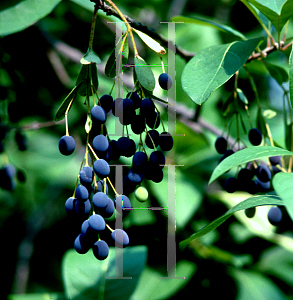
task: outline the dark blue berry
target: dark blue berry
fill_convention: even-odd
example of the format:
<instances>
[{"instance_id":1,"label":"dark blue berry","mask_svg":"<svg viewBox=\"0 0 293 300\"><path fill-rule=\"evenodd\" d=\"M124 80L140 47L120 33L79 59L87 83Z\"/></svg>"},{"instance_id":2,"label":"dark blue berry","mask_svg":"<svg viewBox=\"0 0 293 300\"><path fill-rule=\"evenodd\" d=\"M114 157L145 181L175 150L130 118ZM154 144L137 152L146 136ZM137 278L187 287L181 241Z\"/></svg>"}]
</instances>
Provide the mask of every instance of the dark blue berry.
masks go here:
<instances>
[{"instance_id":1,"label":"dark blue berry","mask_svg":"<svg viewBox=\"0 0 293 300\"><path fill-rule=\"evenodd\" d=\"M141 99L139 95L135 92L129 92L126 97L126 98L130 98L133 102L133 105L135 109L138 109L140 107Z\"/></svg>"},{"instance_id":2,"label":"dark blue berry","mask_svg":"<svg viewBox=\"0 0 293 300\"><path fill-rule=\"evenodd\" d=\"M75 141L73 137L65 135L66 136L62 136L59 141L59 149L60 153L67 156L71 154L72 154L75 149Z\"/></svg>"},{"instance_id":3,"label":"dark blue berry","mask_svg":"<svg viewBox=\"0 0 293 300\"><path fill-rule=\"evenodd\" d=\"M169 90L172 86L172 78L166 73L162 73L161 75L160 73L159 80L159 84L161 88L165 90Z\"/></svg>"},{"instance_id":4,"label":"dark blue berry","mask_svg":"<svg viewBox=\"0 0 293 300\"><path fill-rule=\"evenodd\" d=\"M107 115L103 107L96 105L91 109L91 113L92 121L100 124L104 124L106 121Z\"/></svg>"},{"instance_id":5,"label":"dark blue berry","mask_svg":"<svg viewBox=\"0 0 293 300\"><path fill-rule=\"evenodd\" d=\"M278 207L274 207L274 206L270 208L268 212L268 219L271 224L276 226L279 225L282 219L282 212L280 208Z\"/></svg>"},{"instance_id":6,"label":"dark blue berry","mask_svg":"<svg viewBox=\"0 0 293 300\"><path fill-rule=\"evenodd\" d=\"M159 127L160 123L160 118L158 113L154 111L155 112L150 113L146 118L146 124L152 129L157 129Z\"/></svg>"},{"instance_id":7,"label":"dark blue berry","mask_svg":"<svg viewBox=\"0 0 293 300\"><path fill-rule=\"evenodd\" d=\"M101 152L106 152L109 146L109 144L108 140L105 135L99 134L101 135L97 135L93 140L92 145L95 151L98 152L97 154Z\"/></svg>"},{"instance_id":8,"label":"dark blue berry","mask_svg":"<svg viewBox=\"0 0 293 300\"><path fill-rule=\"evenodd\" d=\"M94 164L94 171L97 176L102 179L109 176L110 172L110 168L108 163L103 159L98 159L100 160L96 160Z\"/></svg>"},{"instance_id":9,"label":"dark blue berry","mask_svg":"<svg viewBox=\"0 0 293 300\"><path fill-rule=\"evenodd\" d=\"M270 181L271 177L271 172L268 166L262 164L258 166L256 170L256 175L259 180L263 182L267 182Z\"/></svg>"},{"instance_id":10,"label":"dark blue berry","mask_svg":"<svg viewBox=\"0 0 293 300\"><path fill-rule=\"evenodd\" d=\"M153 149L159 145L159 132L156 130L149 130L146 135L146 139L145 142L148 148Z\"/></svg>"},{"instance_id":11,"label":"dark blue berry","mask_svg":"<svg viewBox=\"0 0 293 300\"><path fill-rule=\"evenodd\" d=\"M113 97L110 95L106 94L104 95L99 99L101 107L105 110L106 114L107 113L112 109L113 101Z\"/></svg>"},{"instance_id":12,"label":"dark blue berry","mask_svg":"<svg viewBox=\"0 0 293 300\"><path fill-rule=\"evenodd\" d=\"M145 118L141 115L135 115L132 120L131 123L131 127L132 131L136 134L140 134L144 131L146 127L145 126Z\"/></svg>"},{"instance_id":13,"label":"dark blue berry","mask_svg":"<svg viewBox=\"0 0 293 300\"><path fill-rule=\"evenodd\" d=\"M106 194L102 192L98 192L94 194L92 199L93 201L93 205L95 209L96 210L98 211L99 209L104 208L108 205L108 198L107 194Z\"/></svg>"},{"instance_id":14,"label":"dark blue berry","mask_svg":"<svg viewBox=\"0 0 293 300\"><path fill-rule=\"evenodd\" d=\"M120 229L115 229L111 234L112 239L121 246L127 246L129 243L129 238L127 234L124 230Z\"/></svg>"},{"instance_id":15,"label":"dark blue berry","mask_svg":"<svg viewBox=\"0 0 293 300\"><path fill-rule=\"evenodd\" d=\"M88 190L85 186L81 185L77 186L77 187L75 191L75 194L76 198L80 201L85 201L89 198L89 194Z\"/></svg>"},{"instance_id":16,"label":"dark blue berry","mask_svg":"<svg viewBox=\"0 0 293 300\"><path fill-rule=\"evenodd\" d=\"M115 117L118 117L118 114L116 114L116 109L118 112L118 107L120 103L123 99L121 98L117 98L113 101L112 108L112 112Z\"/></svg>"},{"instance_id":17,"label":"dark blue berry","mask_svg":"<svg viewBox=\"0 0 293 300\"><path fill-rule=\"evenodd\" d=\"M109 254L109 247L107 243L103 240L100 240L95 243L94 242L93 249L93 253L95 257L99 260L103 260L107 258Z\"/></svg>"},{"instance_id":18,"label":"dark blue berry","mask_svg":"<svg viewBox=\"0 0 293 300\"><path fill-rule=\"evenodd\" d=\"M235 193L233 192L237 191L238 187L237 180L235 177L230 177L228 178L227 178L224 185L224 189L229 193Z\"/></svg>"},{"instance_id":19,"label":"dark blue berry","mask_svg":"<svg viewBox=\"0 0 293 300\"><path fill-rule=\"evenodd\" d=\"M94 231L103 231L105 228L106 227L105 222L103 217L97 214L90 216L89 221L89 228Z\"/></svg>"},{"instance_id":20,"label":"dark blue berry","mask_svg":"<svg viewBox=\"0 0 293 300\"><path fill-rule=\"evenodd\" d=\"M172 135L168 132L162 132L159 137L159 144L160 148L164 151L170 151L173 147L173 139Z\"/></svg>"},{"instance_id":21,"label":"dark blue berry","mask_svg":"<svg viewBox=\"0 0 293 300\"><path fill-rule=\"evenodd\" d=\"M251 129L250 130L248 135L249 139L249 140L252 145L257 146L261 144L262 138L262 134L257 128L253 128Z\"/></svg>"},{"instance_id":22,"label":"dark blue berry","mask_svg":"<svg viewBox=\"0 0 293 300\"><path fill-rule=\"evenodd\" d=\"M147 117L149 115L153 112L154 112L155 108L155 106L152 100L148 98L144 98L141 102L140 107L140 113L143 117Z\"/></svg>"},{"instance_id":23,"label":"dark blue berry","mask_svg":"<svg viewBox=\"0 0 293 300\"><path fill-rule=\"evenodd\" d=\"M254 207L250 207L252 208L245 209L245 215L249 218L253 218L255 214L256 210L256 208Z\"/></svg>"},{"instance_id":24,"label":"dark blue berry","mask_svg":"<svg viewBox=\"0 0 293 300\"><path fill-rule=\"evenodd\" d=\"M270 163L274 166L280 164L281 158L281 156L271 156L273 157L269 157L269 159Z\"/></svg>"},{"instance_id":25,"label":"dark blue berry","mask_svg":"<svg viewBox=\"0 0 293 300\"><path fill-rule=\"evenodd\" d=\"M223 137L218 137L215 142L215 147L216 151L220 154L224 154L227 149L227 140Z\"/></svg>"},{"instance_id":26,"label":"dark blue berry","mask_svg":"<svg viewBox=\"0 0 293 300\"><path fill-rule=\"evenodd\" d=\"M93 178L94 176L92 168L88 166L84 166L79 173L80 183L83 185L87 185L92 183L93 182Z\"/></svg>"},{"instance_id":27,"label":"dark blue berry","mask_svg":"<svg viewBox=\"0 0 293 300\"><path fill-rule=\"evenodd\" d=\"M160 151L153 151L150 156L149 160L151 165L155 166L153 167L158 167L162 169L164 167L165 163L166 162L164 153Z\"/></svg>"}]
</instances>

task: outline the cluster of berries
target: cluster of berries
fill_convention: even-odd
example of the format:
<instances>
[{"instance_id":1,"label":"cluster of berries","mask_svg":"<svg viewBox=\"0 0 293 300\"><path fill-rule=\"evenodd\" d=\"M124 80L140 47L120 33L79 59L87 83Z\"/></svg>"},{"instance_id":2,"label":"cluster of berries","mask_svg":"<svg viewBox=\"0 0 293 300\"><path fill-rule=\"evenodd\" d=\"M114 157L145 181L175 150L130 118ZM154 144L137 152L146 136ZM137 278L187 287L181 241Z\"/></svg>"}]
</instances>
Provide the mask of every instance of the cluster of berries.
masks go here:
<instances>
[{"instance_id":1,"label":"cluster of berries","mask_svg":"<svg viewBox=\"0 0 293 300\"><path fill-rule=\"evenodd\" d=\"M258 165L252 162L248 163L246 167L239 170L236 176L228 177L225 181L224 185L224 189L229 193L233 193L237 191L243 191L247 192L251 194L255 194L269 191L271 187L271 182L272 176L276 173L282 171L276 166L281 166L281 156L274 156L269 158L270 165L262 163ZM228 145L227 140L223 137L218 137L215 143L215 147L218 153L222 155L219 161L219 163L226 158L235 152L231 149L227 149ZM271 207L268 214L268 219L272 225L277 225L281 221L282 217L281 211L279 207ZM251 144L255 146L259 146L262 141L262 134L257 128L252 128L249 132L248 137ZM250 218L254 216L255 212L255 208L245 210L246 216Z\"/></svg>"},{"instance_id":2,"label":"cluster of berries","mask_svg":"<svg viewBox=\"0 0 293 300\"><path fill-rule=\"evenodd\" d=\"M163 178L163 168L166 161L164 152L173 149L173 138L171 134L164 131L160 133L156 130L161 122L160 115L152 99L142 98L135 92L129 92L125 99L119 98L114 99L109 95L103 95L99 100L99 104L91 107L91 116L92 126L91 131L92 141L87 145L96 159L91 168L88 164L82 168L79 174L79 183L76 188L73 197L68 198L65 204L65 209L68 215L82 221L81 232L75 239L74 247L78 253L86 253L91 247L96 258L101 260L107 258L109 251L108 243L98 237L107 227L111 232L111 236L118 246L128 246L129 238L126 232L121 229L112 230L104 221L113 215L115 210L125 214L131 210L131 204L128 195L135 191L136 198L142 202L147 200L148 192L141 184L144 178L159 183ZM116 193L115 202L108 197L108 187L106 182L110 173L109 163L123 157L132 157L132 165L123 179L123 196ZM101 127L106 123L107 115L110 111L118 119L123 126L131 125L133 133L141 136L138 145L128 136L122 136L117 140L111 139L102 133ZM68 134L61 137L59 141L59 149L60 153L67 156L73 153L75 149L75 139ZM161 85L167 89L171 87L168 77L161 79ZM145 146L152 150L148 157Z\"/></svg>"}]
</instances>

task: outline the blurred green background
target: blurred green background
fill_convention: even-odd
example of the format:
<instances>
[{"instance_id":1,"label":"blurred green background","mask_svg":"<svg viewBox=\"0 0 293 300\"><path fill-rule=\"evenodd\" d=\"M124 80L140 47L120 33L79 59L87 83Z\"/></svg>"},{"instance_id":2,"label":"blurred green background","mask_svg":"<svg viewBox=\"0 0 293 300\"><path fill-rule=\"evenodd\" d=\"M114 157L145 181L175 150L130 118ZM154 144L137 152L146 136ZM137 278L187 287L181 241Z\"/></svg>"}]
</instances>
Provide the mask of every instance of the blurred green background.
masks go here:
<instances>
[{"instance_id":1,"label":"blurred green background","mask_svg":"<svg viewBox=\"0 0 293 300\"><path fill-rule=\"evenodd\" d=\"M93 3L88 0L62 1L52 8L51 13L25 29L3 36L0 41L0 85L8 88L8 95L0 100L1 124L8 124L11 128L5 139L5 151L0 156L1 167L8 161L25 174L26 182L18 182L14 192L0 190L0 230L1 242L0 253L2 270L1 299L6 299L10 293L10 299L65 299L65 295L78 299L178 299L189 297L211 299L221 296L227 299L255 299L260 300L293 299L293 257L292 222L284 208L282 224L277 228L270 225L266 217L268 207L258 207L256 218L246 219L243 212L237 213L214 231L190 244L184 251L176 250L177 264L176 276L186 279L160 279L167 276L167 219L165 211L138 210L130 212L124 221L124 227L130 237L131 245L124 250L124 270L133 280L103 279L109 262L109 272L113 275L114 256L113 251L105 263L97 261L91 253L80 255L73 252L73 242L80 230L80 225L67 218L64 208L66 199L72 196L81 162L84 156L86 109L83 98L77 98L69 114L69 129L76 142L76 150L69 158L59 154L58 141L65 132L65 122L53 123L54 116L60 104L73 87L81 67L79 60L87 50L91 24ZM208 180L220 157L214 150L215 132L222 133L225 123L221 115L221 108L231 92L234 84L232 79L214 92L209 100L200 108L200 119L208 124L214 131L198 122L196 129L189 127L186 122L177 120L174 147L168 154L167 160L170 164L183 165L176 168L176 244L224 213L233 205L250 195L243 193L228 194L222 190L225 178L235 174L237 170L232 170L215 183L208 187ZM126 0L115 2L122 12L167 37L167 25L160 23L178 15L192 16L198 15L230 26L240 31L250 38L264 36L264 32L251 14L240 1L160 0L140 1ZM285 145L282 115L283 91L258 62L253 62L249 68L255 79L263 109L274 109L278 114L268 121L274 139L281 147ZM235 37L210 27L179 23L176 27L176 45L192 53L208 47L234 41ZM109 92L114 81L104 76L103 67L115 44L115 29L112 22L118 19L99 11L93 48L102 61L99 77L99 96ZM176 54L176 101L190 113L194 113L197 107L182 90L180 79L186 60ZM150 196L144 206L167 206L167 169L163 183L146 183ZM246 76L240 72L239 85L249 100L252 123L256 125L255 97ZM137 38L138 52L149 64L160 64L158 57ZM27 138L27 151L20 151L15 141L15 130L21 126ZM288 69L288 52L271 54L267 60ZM0 15L21 1L1 1ZM156 86L155 95L166 99L167 95ZM110 129L114 127L114 117L109 115L107 123ZM166 121L166 108L157 104ZM131 196L133 207L143 206ZM21 24L21 12L13 20ZM156 78L160 73L160 68L153 68ZM0 31L4 32L7 27L2 21ZM242 110L244 121L248 129L249 123ZM129 80L131 71L125 71L125 78ZM247 135L242 131L243 140L247 141ZM293 31L289 24L288 35ZM120 163L130 163L129 159ZM235 129L230 133L235 136Z\"/></svg>"}]
</instances>

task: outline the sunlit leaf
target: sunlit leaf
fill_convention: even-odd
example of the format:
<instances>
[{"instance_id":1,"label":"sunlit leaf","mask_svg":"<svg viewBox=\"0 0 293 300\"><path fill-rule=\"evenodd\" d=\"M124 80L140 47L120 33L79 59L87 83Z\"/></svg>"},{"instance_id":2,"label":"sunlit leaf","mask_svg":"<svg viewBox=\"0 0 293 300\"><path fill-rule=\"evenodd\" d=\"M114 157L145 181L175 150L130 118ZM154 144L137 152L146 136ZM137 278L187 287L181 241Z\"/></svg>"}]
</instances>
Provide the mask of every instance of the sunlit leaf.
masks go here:
<instances>
[{"instance_id":1,"label":"sunlit leaf","mask_svg":"<svg viewBox=\"0 0 293 300\"><path fill-rule=\"evenodd\" d=\"M166 50L156 41L152 38L146 34L138 30L133 28L133 29L139 36L149 48L150 48L154 51L160 54L165 54L166 52Z\"/></svg>"},{"instance_id":2,"label":"sunlit leaf","mask_svg":"<svg viewBox=\"0 0 293 300\"><path fill-rule=\"evenodd\" d=\"M0 36L5 36L25 29L44 17L50 13L51 13L54 8L61 0L44 0L40 1L32 0L23 0L15 5L1 11L0 12Z\"/></svg>"},{"instance_id":3,"label":"sunlit leaf","mask_svg":"<svg viewBox=\"0 0 293 300\"><path fill-rule=\"evenodd\" d=\"M293 191L292 187L293 179L293 173L286 173L280 172L274 175L272 182L273 186L277 194L281 197L292 220L293 220L293 200L292 202L293 196Z\"/></svg>"},{"instance_id":4,"label":"sunlit leaf","mask_svg":"<svg viewBox=\"0 0 293 300\"><path fill-rule=\"evenodd\" d=\"M261 38L257 38L245 41L235 42L228 44L218 45L204 49L199 52L188 62L183 71L181 79L183 89L195 103L200 104L204 103L210 96L212 92L229 80L243 65L262 39Z\"/></svg>"},{"instance_id":5,"label":"sunlit leaf","mask_svg":"<svg viewBox=\"0 0 293 300\"><path fill-rule=\"evenodd\" d=\"M188 244L189 243L202 236L210 232L215 229L228 219L231 216L236 212L242 210L253 207L265 205L280 205L278 206L284 205L283 201L278 196L272 195L261 195L259 196L254 196L247 199L239 203L229 210L223 215L212 222L197 232L192 235L188 238L184 240L179 243L179 247L183 250Z\"/></svg>"},{"instance_id":6,"label":"sunlit leaf","mask_svg":"<svg viewBox=\"0 0 293 300\"><path fill-rule=\"evenodd\" d=\"M251 161L266 157L273 156L282 155L293 155L293 152L281 148L269 146L253 146L238 151L224 159L214 170L209 181L209 185L215 180L222 175L227 171L236 166L247 163Z\"/></svg>"}]
</instances>

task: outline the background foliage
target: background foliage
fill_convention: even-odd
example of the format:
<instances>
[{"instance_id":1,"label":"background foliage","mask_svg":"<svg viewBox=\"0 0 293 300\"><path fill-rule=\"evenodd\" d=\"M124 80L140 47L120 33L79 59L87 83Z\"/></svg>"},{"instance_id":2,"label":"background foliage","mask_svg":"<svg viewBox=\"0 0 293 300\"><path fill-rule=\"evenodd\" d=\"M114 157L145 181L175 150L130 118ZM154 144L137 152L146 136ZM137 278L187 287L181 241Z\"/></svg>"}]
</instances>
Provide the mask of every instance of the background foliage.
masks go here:
<instances>
[{"instance_id":1,"label":"background foliage","mask_svg":"<svg viewBox=\"0 0 293 300\"><path fill-rule=\"evenodd\" d=\"M44 0L41 6L32 0L1 1L0 8L0 85L8 88L7 98L0 100L1 123L9 121L12 128L5 140L5 154L1 154L1 164L8 160L26 175L25 183L18 182L14 192L0 190L0 221L2 269L4 274L0 294L11 299L90 299L127 299L174 299L202 295L209 300L223 295L227 299L293 299L292 221L283 206L283 223L276 228L267 222L268 206L258 207L256 216L252 219L246 218L242 210L233 214L226 211L250 195L245 193L229 194L223 191L224 179L236 173L235 168L227 173L222 169L221 176L209 186L208 183L220 157L214 148L214 142L226 124L221 115L221 110L235 83L228 77L220 80L226 83L213 91L209 100L201 106L198 121L193 121L198 103L184 84L191 85L207 73L203 66L195 73L183 71L188 59L176 54L176 99L178 106L177 133L174 148L168 155L169 163L184 166L176 168L176 238L177 244L227 212L227 221L217 228L222 219L218 219L215 230L189 243L183 251L177 249L177 276L185 279L160 279L166 276L166 214L162 211L132 211L123 222L132 243L124 252L125 276L132 276L133 280L110 280L105 278L113 273L113 250L106 262L95 261L91 255L79 255L72 250L74 240L80 228L66 217L64 206L65 200L72 194L84 152L86 112L82 97L78 98L70 112L69 126L78 146L71 157L63 157L58 150L58 140L65 132L64 122L52 122L60 104L74 86L81 67L79 60L87 51L93 3L88 0L58 1ZM199 52L205 55L208 48L217 52L228 44L249 39L252 49L259 43L250 42L266 34L253 15L241 1L160 0L140 1L127 0L115 2L122 12L167 37L167 27L160 21L170 21L172 17L181 15L194 20L180 19L186 23L176 25L176 45L192 54ZM254 77L262 107L277 112L276 117L267 120L275 143L285 149L291 134L284 128L283 99L284 89L289 90L288 78L290 49L271 53L266 60L266 66L257 60L247 66ZM104 66L114 47L115 39L114 27L110 22L118 19L99 11L93 48L103 62L99 66L99 95L109 92L114 81L104 76ZM266 24L268 17L280 31L289 18L292 1L286 1L284 8L273 6L274 1L269 1L264 13L256 15ZM258 111L253 90L246 74L240 70L238 84L248 100L253 126L257 125ZM152 183L147 186L151 195L145 206L166 206L167 181L158 184ZM137 38L139 54L150 64L158 64L158 57ZM19 151L14 139L15 129L20 127L26 133L28 147L26 151ZM275 188L282 193L282 184L290 187L290 178L275 178ZM154 94L163 99L168 95L155 86ZM293 29L290 21L287 35L290 41ZM131 83L129 70L125 70L125 80ZM200 19L209 20L211 26L201 24ZM241 134L244 141L248 143L247 135L242 129ZM153 68L156 79L160 73L160 69ZM131 198L134 207L143 205ZM236 137L235 125L231 131L231 137ZM249 1L261 10L257 1ZM248 119L244 117L244 124L249 128ZM273 36L277 38L276 29L272 27ZM165 107L159 107L166 118ZM283 201L292 205L285 195ZM271 200L262 204L277 203ZM114 126L111 118L109 126Z\"/></svg>"}]
</instances>

